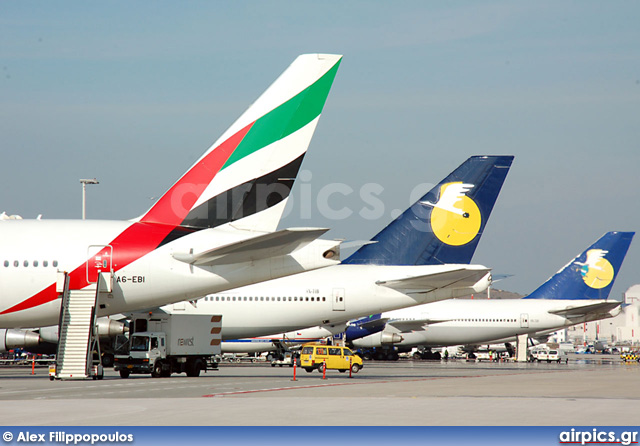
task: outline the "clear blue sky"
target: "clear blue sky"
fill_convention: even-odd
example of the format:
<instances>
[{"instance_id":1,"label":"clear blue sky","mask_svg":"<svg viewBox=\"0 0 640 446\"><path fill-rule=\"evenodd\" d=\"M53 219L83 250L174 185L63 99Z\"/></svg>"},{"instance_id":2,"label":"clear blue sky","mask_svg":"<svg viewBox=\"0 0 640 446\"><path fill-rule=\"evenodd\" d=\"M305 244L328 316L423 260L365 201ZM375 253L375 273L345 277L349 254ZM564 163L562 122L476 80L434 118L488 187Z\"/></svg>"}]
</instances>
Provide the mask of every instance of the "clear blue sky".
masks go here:
<instances>
[{"instance_id":1,"label":"clear blue sky","mask_svg":"<svg viewBox=\"0 0 640 446\"><path fill-rule=\"evenodd\" d=\"M88 218L128 219L142 213L164 192L299 53L327 52L345 55L304 166L313 176L307 185L317 191L330 182L346 183L356 193L331 203L336 209L346 204L356 212L350 219L334 221L323 217L314 205L311 220L301 219L295 208L283 224L332 227L331 237L366 240L389 221L392 211L409 205L409 192L420 183L435 183L472 154L514 154L515 162L474 259L501 273L515 274L498 287L528 293L606 231L640 229L638 178L640 159L640 5L636 2L537 1L455 2L257 2L3 2L0 8L0 210L30 218L78 218L82 212L79 178L97 177L102 184L89 188ZM384 186L385 217L373 221L359 218L358 190L368 182ZM612 294L615 298L640 279L640 240L635 240Z\"/></svg>"}]
</instances>

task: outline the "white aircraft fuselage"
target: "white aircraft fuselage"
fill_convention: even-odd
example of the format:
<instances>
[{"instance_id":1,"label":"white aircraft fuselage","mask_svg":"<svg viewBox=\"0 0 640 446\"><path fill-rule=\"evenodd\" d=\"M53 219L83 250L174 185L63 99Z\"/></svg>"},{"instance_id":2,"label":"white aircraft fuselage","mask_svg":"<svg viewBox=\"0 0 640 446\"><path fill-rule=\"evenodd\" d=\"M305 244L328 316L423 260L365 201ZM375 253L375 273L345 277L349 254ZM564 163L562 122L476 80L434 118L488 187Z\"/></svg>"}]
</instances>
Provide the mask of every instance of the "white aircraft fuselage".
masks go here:
<instances>
[{"instance_id":1,"label":"white aircraft fuselage","mask_svg":"<svg viewBox=\"0 0 640 446\"><path fill-rule=\"evenodd\" d=\"M70 220L0 220L0 328L36 327L58 324L61 294L55 288L61 272L69 272L73 289L81 289L92 285L90 276L95 274L95 253L107 246L111 257L110 263L102 271L113 271L112 292L100 297L98 304L98 316L102 316L197 298L205 294L300 272L310 268L335 265L336 261L323 258L321 253L337 242L318 240L292 254L265 258L255 261L213 266L192 264L177 260L173 254L189 252L201 246L222 246L256 236L254 231L225 230L225 226L197 231L159 246L171 231L162 225L124 221Z\"/></svg>"},{"instance_id":2,"label":"white aircraft fuselage","mask_svg":"<svg viewBox=\"0 0 640 446\"><path fill-rule=\"evenodd\" d=\"M403 340L392 345L407 347L414 346L439 347L443 346L477 344L514 337L519 335L559 329L592 320L616 316L620 311L620 307L587 316L574 317L551 313L574 308L578 314L580 306L587 306L612 301L596 300L516 299L512 300L484 300L454 299L411 308L383 313L381 317L390 319L385 329L385 333L399 333ZM382 345L382 331L353 341L355 347L378 347ZM443 321L424 325L421 330L401 331L402 324L420 320ZM399 321L397 328L393 325L393 321Z\"/></svg>"},{"instance_id":3,"label":"white aircraft fuselage","mask_svg":"<svg viewBox=\"0 0 640 446\"><path fill-rule=\"evenodd\" d=\"M466 295L486 289L490 282L490 274L485 267L478 265L435 265L411 266L351 265L342 264L304 273L205 297L194 303L185 302L164 307L163 311L176 313L181 312L192 314L223 314L222 335L223 340L231 340L268 335L315 326L321 326L334 333L342 332L350 319L389 310ZM481 271L481 277L470 286L462 287L446 287L418 293L399 290L376 283L382 279L389 280L460 270Z\"/></svg>"}]
</instances>

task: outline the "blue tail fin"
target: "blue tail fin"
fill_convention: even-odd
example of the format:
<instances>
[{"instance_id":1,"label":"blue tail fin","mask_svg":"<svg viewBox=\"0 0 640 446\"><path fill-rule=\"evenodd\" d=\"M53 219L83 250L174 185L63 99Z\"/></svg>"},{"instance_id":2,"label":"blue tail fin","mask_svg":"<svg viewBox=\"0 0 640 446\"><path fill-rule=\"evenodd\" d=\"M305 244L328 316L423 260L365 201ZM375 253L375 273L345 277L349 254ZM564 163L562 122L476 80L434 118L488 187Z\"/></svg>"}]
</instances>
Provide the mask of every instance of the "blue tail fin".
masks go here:
<instances>
[{"instance_id":1,"label":"blue tail fin","mask_svg":"<svg viewBox=\"0 0 640 446\"><path fill-rule=\"evenodd\" d=\"M513 156L473 156L467 160L372 239L375 243L363 246L342 263L349 264L399 265L432 265L450 263L469 264L513 160Z\"/></svg>"},{"instance_id":2,"label":"blue tail fin","mask_svg":"<svg viewBox=\"0 0 640 446\"><path fill-rule=\"evenodd\" d=\"M607 299L635 233L631 232L608 232L586 250L575 258L537 289L524 299Z\"/></svg>"}]
</instances>

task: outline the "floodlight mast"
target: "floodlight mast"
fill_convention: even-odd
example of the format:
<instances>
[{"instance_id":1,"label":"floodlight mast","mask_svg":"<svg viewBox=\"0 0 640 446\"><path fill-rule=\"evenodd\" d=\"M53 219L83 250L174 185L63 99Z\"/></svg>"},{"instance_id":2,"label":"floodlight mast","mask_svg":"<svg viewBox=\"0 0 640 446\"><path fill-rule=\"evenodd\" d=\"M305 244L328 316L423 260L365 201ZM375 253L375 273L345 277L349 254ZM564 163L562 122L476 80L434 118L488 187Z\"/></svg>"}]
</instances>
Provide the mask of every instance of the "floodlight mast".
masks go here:
<instances>
[{"instance_id":1,"label":"floodlight mast","mask_svg":"<svg viewBox=\"0 0 640 446\"><path fill-rule=\"evenodd\" d=\"M95 178L91 179L79 179L82 184L82 219L85 220L86 218L86 185L89 184L99 184L99 181Z\"/></svg>"}]
</instances>

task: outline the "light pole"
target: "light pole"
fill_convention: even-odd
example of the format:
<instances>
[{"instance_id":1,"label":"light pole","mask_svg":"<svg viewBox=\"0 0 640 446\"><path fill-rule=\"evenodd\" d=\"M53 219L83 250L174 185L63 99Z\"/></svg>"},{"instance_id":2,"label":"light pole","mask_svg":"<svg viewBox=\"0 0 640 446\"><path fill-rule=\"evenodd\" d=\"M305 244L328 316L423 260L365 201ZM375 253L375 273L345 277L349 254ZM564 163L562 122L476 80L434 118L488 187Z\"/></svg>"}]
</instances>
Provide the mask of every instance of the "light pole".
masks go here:
<instances>
[{"instance_id":1,"label":"light pole","mask_svg":"<svg viewBox=\"0 0 640 446\"><path fill-rule=\"evenodd\" d=\"M82 219L84 220L86 217L86 185L89 184L99 184L98 180L94 178L95 179L79 179L82 184Z\"/></svg>"}]
</instances>

